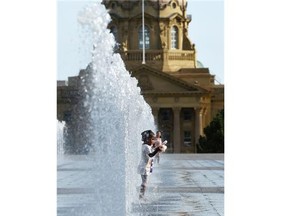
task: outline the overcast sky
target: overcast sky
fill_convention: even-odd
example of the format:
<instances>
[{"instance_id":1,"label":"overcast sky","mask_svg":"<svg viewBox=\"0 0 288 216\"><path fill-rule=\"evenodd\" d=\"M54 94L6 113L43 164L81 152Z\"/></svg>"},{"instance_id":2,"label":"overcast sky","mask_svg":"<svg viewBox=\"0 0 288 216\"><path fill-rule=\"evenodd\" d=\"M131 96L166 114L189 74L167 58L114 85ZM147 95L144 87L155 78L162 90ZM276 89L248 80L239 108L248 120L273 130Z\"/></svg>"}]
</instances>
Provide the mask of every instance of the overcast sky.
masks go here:
<instances>
[{"instance_id":1,"label":"overcast sky","mask_svg":"<svg viewBox=\"0 0 288 216\"><path fill-rule=\"evenodd\" d=\"M216 75L216 80L221 83L224 83L224 31L224 4L223 0L189 0L188 3L187 14L192 15L192 21L189 26L189 37L194 44L195 42L197 53L197 60L210 69L210 73ZM63 0L57 2L57 37L58 41L57 50L57 80L66 80L70 76L74 76L78 75L80 69L86 68L87 65L90 59L89 48L87 47L87 43L84 43L80 33L81 29L77 21L78 12L94 1L77 1Z\"/></svg>"}]
</instances>

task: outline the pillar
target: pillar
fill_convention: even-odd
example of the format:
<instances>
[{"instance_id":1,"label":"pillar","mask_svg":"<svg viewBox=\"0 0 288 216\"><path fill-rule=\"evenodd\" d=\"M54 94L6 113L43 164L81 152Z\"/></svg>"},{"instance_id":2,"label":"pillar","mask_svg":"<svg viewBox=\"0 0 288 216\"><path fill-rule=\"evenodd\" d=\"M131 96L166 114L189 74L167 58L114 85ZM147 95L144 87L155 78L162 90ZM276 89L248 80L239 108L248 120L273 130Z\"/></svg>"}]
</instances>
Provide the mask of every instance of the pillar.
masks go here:
<instances>
[{"instance_id":1,"label":"pillar","mask_svg":"<svg viewBox=\"0 0 288 216\"><path fill-rule=\"evenodd\" d=\"M181 151L181 144L180 127L180 114L181 108L179 107L174 107L173 110L174 121L173 124L174 132L173 130L174 136L174 141L173 139L174 145L174 153L180 153Z\"/></svg>"},{"instance_id":2,"label":"pillar","mask_svg":"<svg viewBox=\"0 0 288 216\"><path fill-rule=\"evenodd\" d=\"M158 129L159 129L158 126L159 123L158 120L159 107L152 107L152 112L154 119L154 123L157 128Z\"/></svg>"},{"instance_id":3,"label":"pillar","mask_svg":"<svg viewBox=\"0 0 288 216\"><path fill-rule=\"evenodd\" d=\"M202 117L202 109L201 107L197 107L193 109L195 109L195 153L197 153L197 146L200 135L203 135Z\"/></svg>"},{"instance_id":4,"label":"pillar","mask_svg":"<svg viewBox=\"0 0 288 216\"><path fill-rule=\"evenodd\" d=\"M204 134L203 130L207 125L207 108L204 108L202 112L202 125L200 133L200 135L204 136L202 135Z\"/></svg>"}]
</instances>

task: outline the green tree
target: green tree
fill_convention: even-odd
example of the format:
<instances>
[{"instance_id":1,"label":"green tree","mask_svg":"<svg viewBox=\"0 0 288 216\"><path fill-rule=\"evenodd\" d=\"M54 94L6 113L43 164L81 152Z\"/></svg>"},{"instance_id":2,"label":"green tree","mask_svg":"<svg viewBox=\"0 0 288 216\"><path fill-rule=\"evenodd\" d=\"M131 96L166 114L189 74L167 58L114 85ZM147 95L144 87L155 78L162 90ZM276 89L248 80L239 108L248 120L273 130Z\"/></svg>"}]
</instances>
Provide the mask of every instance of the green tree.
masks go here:
<instances>
[{"instance_id":1,"label":"green tree","mask_svg":"<svg viewBox=\"0 0 288 216\"><path fill-rule=\"evenodd\" d=\"M204 128L204 136L200 136L198 146L197 144L198 150L197 148L198 153L224 153L224 109L223 109L216 115L212 121L208 126Z\"/></svg>"}]
</instances>

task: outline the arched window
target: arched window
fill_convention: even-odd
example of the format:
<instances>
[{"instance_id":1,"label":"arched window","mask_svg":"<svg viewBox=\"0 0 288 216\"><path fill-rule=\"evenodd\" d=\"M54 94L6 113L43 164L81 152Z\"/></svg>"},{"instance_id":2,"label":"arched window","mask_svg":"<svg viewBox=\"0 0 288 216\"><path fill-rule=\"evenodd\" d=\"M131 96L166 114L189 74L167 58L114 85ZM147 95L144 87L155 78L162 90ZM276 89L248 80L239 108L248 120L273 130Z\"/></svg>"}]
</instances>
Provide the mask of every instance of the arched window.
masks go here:
<instances>
[{"instance_id":1,"label":"arched window","mask_svg":"<svg viewBox=\"0 0 288 216\"><path fill-rule=\"evenodd\" d=\"M175 26L173 26L171 30L171 48L174 49L178 49L178 28Z\"/></svg>"},{"instance_id":2,"label":"arched window","mask_svg":"<svg viewBox=\"0 0 288 216\"><path fill-rule=\"evenodd\" d=\"M145 49L149 49L150 47L150 33L149 29L145 24L144 32L145 48ZM138 42L139 49L143 49L143 36L142 25L141 25L138 31L138 38L139 44Z\"/></svg>"}]
</instances>

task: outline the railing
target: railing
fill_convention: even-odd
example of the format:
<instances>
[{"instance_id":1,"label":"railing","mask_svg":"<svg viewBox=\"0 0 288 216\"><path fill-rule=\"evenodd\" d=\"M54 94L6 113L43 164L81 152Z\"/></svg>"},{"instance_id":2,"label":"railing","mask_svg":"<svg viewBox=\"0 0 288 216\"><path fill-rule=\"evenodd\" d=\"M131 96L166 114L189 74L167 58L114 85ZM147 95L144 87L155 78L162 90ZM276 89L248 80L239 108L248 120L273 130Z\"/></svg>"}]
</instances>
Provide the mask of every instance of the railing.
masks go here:
<instances>
[{"instance_id":1,"label":"railing","mask_svg":"<svg viewBox=\"0 0 288 216\"><path fill-rule=\"evenodd\" d=\"M143 57L143 55L142 51L128 51L124 52L120 52L120 53L124 59L124 60L129 61L142 61ZM155 51L146 51L145 56L145 60L148 61L163 61L163 52Z\"/></svg>"},{"instance_id":2,"label":"railing","mask_svg":"<svg viewBox=\"0 0 288 216\"><path fill-rule=\"evenodd\" d=\"M195 52L191 50L191 51L186 50L184 51L165 51L151 51L147 50L145 54L145 60L148 61L158 61L169 60L174 61L172 60L182 61L186 61L195 60ZM142 61L143 57L143 54L141 50L132 50L128 51L120 52L121 56L122 56L123 60L128 61Z\"/></svg>"},{"instance_id":3,"label":"railing","mask_svg":"<svg viewBox=\"0 0 288 216\"><path fill-rule=\"evenodd\" d=\"M168 52L168 60L193 60L195 56L194 51L186 52L188 51L184 51L180 52Z\"/></svg>"}]
</instances>

